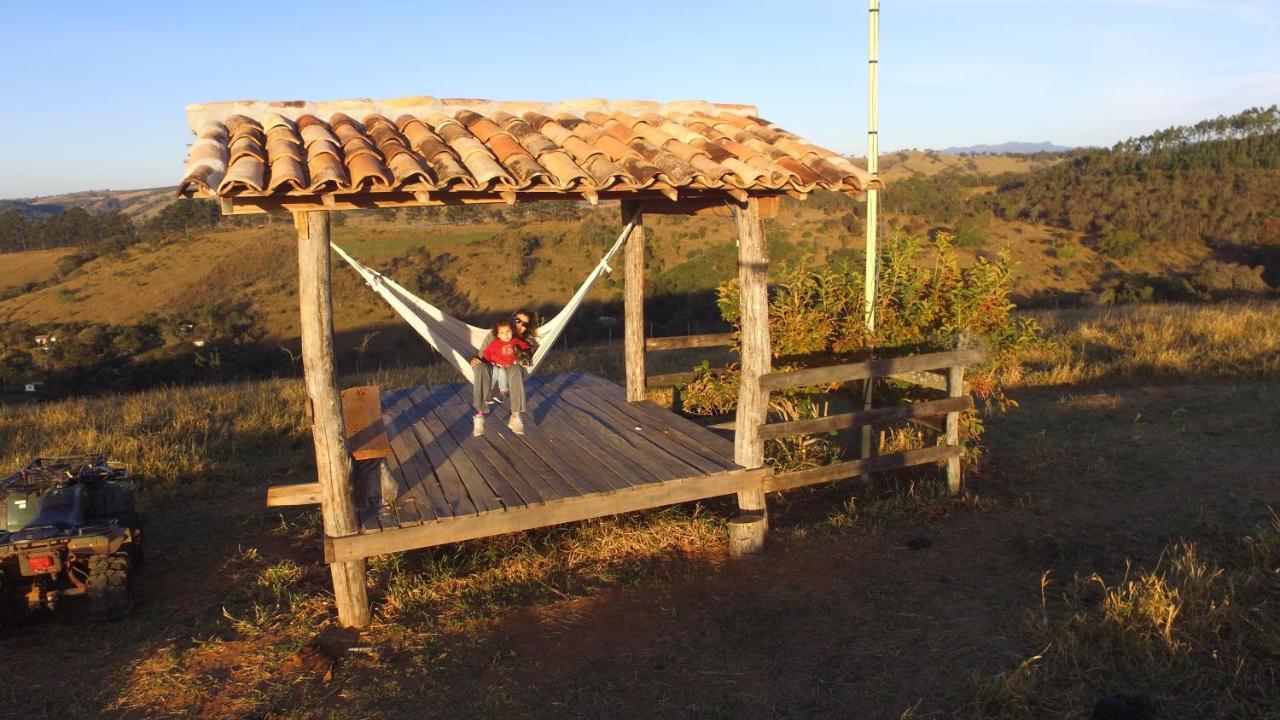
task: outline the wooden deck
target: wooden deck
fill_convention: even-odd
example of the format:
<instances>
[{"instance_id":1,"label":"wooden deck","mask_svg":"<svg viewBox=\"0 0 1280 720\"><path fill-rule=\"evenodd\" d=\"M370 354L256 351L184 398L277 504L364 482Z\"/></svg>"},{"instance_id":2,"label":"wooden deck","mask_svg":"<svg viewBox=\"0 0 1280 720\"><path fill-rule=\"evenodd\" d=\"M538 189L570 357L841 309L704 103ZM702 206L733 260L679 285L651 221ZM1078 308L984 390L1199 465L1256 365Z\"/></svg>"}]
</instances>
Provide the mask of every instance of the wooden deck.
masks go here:
<instances>
[{"instance_id":1,"label":"wooden deck","mask_svg":"<svg viewBox=\"0 0 1280 720\"><path fill-rule=\"evenodd\" d=\"M764 469L744 469L734 463L732 441L649 402L627 403L623 388L589 374L534 375L528 379L524 436L517 436L505 426L510 415L505 405L492 406L484 437L472 437L471 385L414 386L382 393L383 422L394 456L386 461L359 462L355 485L361 533L325 540L325 558L332 563L385 553L442 544L762 488Z\"/></svg>"}]
</instances>

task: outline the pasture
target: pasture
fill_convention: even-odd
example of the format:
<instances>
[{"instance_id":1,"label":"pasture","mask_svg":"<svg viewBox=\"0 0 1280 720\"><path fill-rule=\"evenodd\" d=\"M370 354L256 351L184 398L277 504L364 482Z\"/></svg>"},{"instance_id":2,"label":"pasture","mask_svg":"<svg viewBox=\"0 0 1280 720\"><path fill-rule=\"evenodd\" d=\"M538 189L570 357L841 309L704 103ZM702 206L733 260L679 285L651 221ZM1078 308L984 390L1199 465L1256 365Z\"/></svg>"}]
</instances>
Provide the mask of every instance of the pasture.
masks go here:
<instances>
[{"instance_id":1,"label":"pasture","mask_svg":"<svg viewBox=\"0 0 1280 720\"><path fill-rule=\"evenodd\" d=\"M1053 343L1029 359L1026 372L1008 391L1019 406L987 419L982 466L970 472L966 495L948 498L934 473L880 477L869 487L847 482L772 497L769 552L757 562L728 564L723 533L733 503L713 501L384 557L371 562L375 625L359 637L335 630L315 510L269 511L262 506L267 483L304 481L312 470L301 380L264 380L0 409L0 442L12 467L30 456L100 448L145 478L150 550L135 615L98 633L74 610L22 628L3 642L9 680L2 705L16 716L205 717L355 717L446 712L452 717L957 717L1017 718L1087 716L1098 701L1124 697L1154 707L1160 717L1269 717L1276 692L1280 546L1273 508L1278 508L1280 307L1273 303L1036 312ZM614 345L557 353L551 366L619 377L621 347ZM344 385L375 381L387 386L445 379L447 368L433 365L342 379Z\"/></svg>"}]
</instances>

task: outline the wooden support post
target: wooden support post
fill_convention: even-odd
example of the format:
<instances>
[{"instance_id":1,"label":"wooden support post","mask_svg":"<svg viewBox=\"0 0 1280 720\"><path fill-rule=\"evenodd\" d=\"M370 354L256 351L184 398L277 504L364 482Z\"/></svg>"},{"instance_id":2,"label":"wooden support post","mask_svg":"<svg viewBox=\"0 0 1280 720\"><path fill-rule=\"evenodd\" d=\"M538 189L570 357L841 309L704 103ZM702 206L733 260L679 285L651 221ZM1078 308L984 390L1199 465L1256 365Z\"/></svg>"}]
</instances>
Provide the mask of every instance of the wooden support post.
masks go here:
<instances>
[{"instance_id":1,"label":"wooden support post","mask_svg":"<svg viewBox=\"0 0 1280 720\"><path fill-rule=\"evenodd\" d=\"M768 393L760 387L759 378L771 371L771 354L768 309L767 281L768 259L764 231L757 199L750 196L743 205L733 208L738 235L740 310L740 381L735 426L735 463L753 469L764 465L764 443L758 427L766 421ZM737 493L739 509L762 520L754 534L754 547L742 548L748 554L761 552L767 526L767 512L763 490L750 490Z\"/></svg>"},{"instance_id":2,"label":"wooden support post","mask_svg":"<svg viewBox=\"0 0 1280 720\"><path fill-rule=\"evenodd\" d=\"M626 241L624 267L624 357L626 380L626 396L629 402L643 401L646 396L645 366L644 297L644 236L643 215L639 215ZM637 203L624 200L621 204L622 221L624 225L630 221L640 207Z\"/></svg>"},{"instance_id":3,"label":"wooden support post","mask_svg":"<svg viewBox=\"0 0 1280 720\"><path fill-rule=\"evenodd\" d=\"M760 555L763 550L767 526L766 516L759 514L742 514L730 520L728 524L729 540L729 553L732 558L744 558Z\"/></svg>"},{"instance_id":4,"label":"wooden support post","mask_svg":"<svg viewBox=\"0 0 1280 720\"><path fill-rule=\"evenodd\" d=\"M330 254L330 223L327 211L313 211L294 214L298 236L299 295L304 376L311 409L312 431L321 496L322 518L325 536L340 537L358 533L359 529L351 488L352 462L348 452L334 363ZM370 622L370 610L367 596L365 560L357 560L330 564L339 621L345 627L364 627Z\"/></svg>"},{"instance_id":5,"label":"wooden support post","mask_svg":"<svg viewBox=\"0 0 1280 720\"><path fill-rule=\"evenodd\" d=\"M948 459L946 463L946 477L950 494L959 494L962 485L961 468L961 457L957 455ZM948 395L953 398L962 396L964 392L964 365L956 365L949 368L947 382ZM947 413L945 420L945 440L947 445L953 447L959 447L959 423L960 413L956 411Z\"/></svg>"}]
</instances>

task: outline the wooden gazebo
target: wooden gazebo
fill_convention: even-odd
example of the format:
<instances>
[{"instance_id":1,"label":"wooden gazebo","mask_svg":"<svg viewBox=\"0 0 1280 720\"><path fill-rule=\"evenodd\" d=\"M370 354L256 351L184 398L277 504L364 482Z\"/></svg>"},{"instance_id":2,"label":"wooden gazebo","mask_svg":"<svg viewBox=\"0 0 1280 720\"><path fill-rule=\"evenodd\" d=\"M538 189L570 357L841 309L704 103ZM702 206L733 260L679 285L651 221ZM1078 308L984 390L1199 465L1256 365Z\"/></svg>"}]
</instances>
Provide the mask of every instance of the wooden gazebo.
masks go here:
<instances>
[{"instance_id":1,"label":"wooden gazebo","mask_svg":"<svg viewBox=\"0 0 1280 720\"><path fill-rule=\"evenodd\" d=\"M758 117L755 107L699 102L574 101L555 104L413 97L384 101L215 103L187 108L195 138L179 193L217 199L224 214L292 212L297 232L303 356L319 482L272 489L270 504L320 503L340 622L351 627L369 623L364 558L375 555L734 493L744 517L734 523L746 552L759 551L766 526L764 492L907 465L947 460L954 489L960 481L954 421L969 403L958 368L977 354L965 352L771 374L766 278L768 263L762 219L775 211L779 195L803 198L817 188L858 195L880 182L835 152L820 148ZM355 209L521 202L568 198L621 201L623 222L641 214L625 242L625 388L582 374L536 376L529 389L531 428L521 437L500 429L480 438L469 437L469 398L460 385L339 393L334 371L329 212ZM644 213L702 213L730 207L737 227L741 292L740 387L733 442L647 401L643 307ZM947 445L786 475L772 475L764 466L764 438L830 430L907 416L947 415ZM881 409L812 421L766 425L767 396L772 389L950 367L949 398L902 408ZM649 349L702 346L725 340L705 337L649 339Z\"/></svg>"}]
</instances>

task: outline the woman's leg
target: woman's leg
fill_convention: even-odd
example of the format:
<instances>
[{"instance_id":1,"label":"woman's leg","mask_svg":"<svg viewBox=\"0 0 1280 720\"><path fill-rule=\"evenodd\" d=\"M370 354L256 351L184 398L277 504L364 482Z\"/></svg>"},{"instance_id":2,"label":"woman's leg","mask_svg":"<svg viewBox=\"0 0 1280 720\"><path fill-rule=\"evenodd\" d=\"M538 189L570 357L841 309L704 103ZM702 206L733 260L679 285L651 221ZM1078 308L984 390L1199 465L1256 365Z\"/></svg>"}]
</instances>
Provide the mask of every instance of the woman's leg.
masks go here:
<instances>
[{"instance_id":1,"label":"woman's leg","mask_svg":"<svg viewBox=\"0 0 1280 720\"><path fill-rule=\"evenodd\" d=\"M492 384L492 366L485 361L473 366L474 379L473 386L473 404L478 414L484 412Z\"/></svg>"},{"instance_id":2,"label":"woman's leg","mask_svg":"<svg viewBox=\"0 0 1280 720\"><path fill-rule=\"evenodd\" d=\"M510 395L510 409L512 413L521 413L525 411L526 397L524 384L526 372L524 367L517 364L506 369L507 379Z\"/></svg>"}]
</instances>

